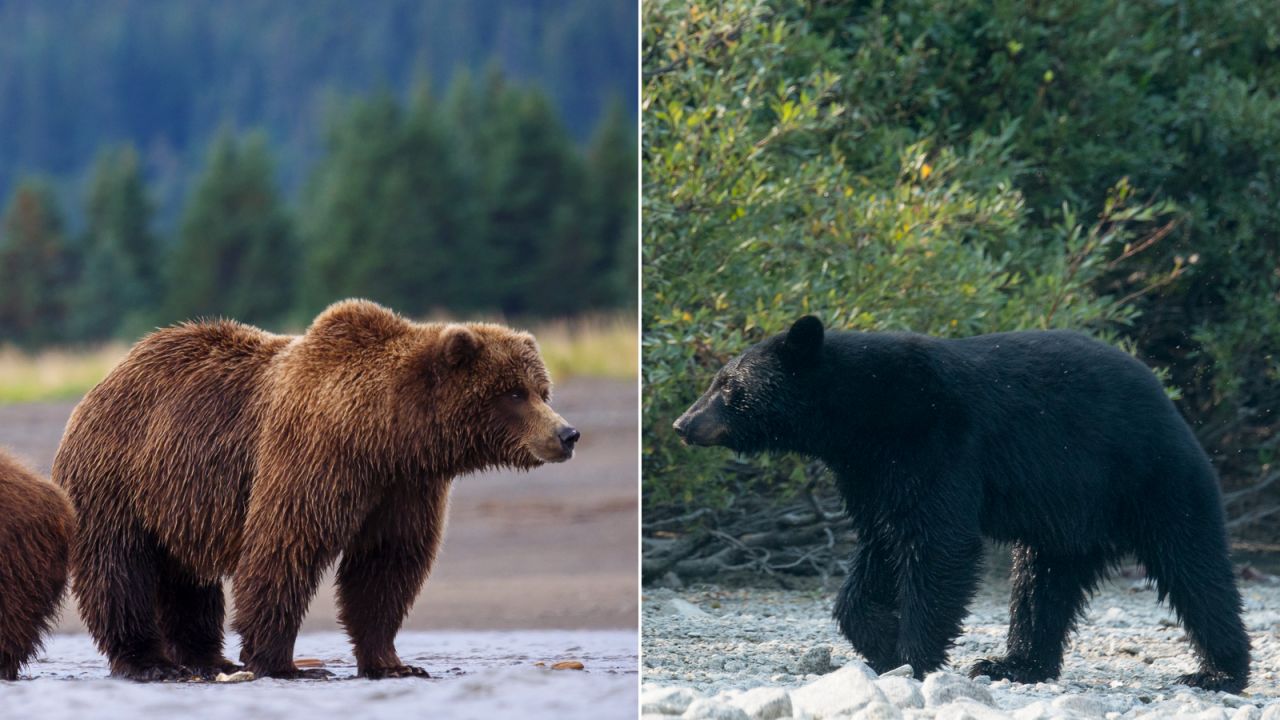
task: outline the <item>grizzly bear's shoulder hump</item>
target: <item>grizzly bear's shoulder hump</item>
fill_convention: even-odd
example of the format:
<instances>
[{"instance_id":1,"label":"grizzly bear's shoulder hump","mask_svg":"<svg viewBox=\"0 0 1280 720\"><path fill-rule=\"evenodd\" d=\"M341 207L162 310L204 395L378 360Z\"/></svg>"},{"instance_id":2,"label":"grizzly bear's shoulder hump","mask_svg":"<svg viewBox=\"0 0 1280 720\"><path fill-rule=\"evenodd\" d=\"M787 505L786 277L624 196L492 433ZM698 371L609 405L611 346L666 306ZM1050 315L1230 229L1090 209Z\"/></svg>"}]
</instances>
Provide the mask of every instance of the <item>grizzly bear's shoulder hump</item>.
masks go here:
<instances>
[{"instance_id":1,"label":"grizzly bear's shoulder hump","mask_svg":"<svg viewBox=\"0 0 1280 720\"><path fill-rule=\"evenodd\" d=\"M309 341L364 344L388 340L401 335L410 329L411 324L398 314L374 302L361 299L349 299L334 303L318 315L307 330L304 337Z\"/></svg>"}]
</instances>

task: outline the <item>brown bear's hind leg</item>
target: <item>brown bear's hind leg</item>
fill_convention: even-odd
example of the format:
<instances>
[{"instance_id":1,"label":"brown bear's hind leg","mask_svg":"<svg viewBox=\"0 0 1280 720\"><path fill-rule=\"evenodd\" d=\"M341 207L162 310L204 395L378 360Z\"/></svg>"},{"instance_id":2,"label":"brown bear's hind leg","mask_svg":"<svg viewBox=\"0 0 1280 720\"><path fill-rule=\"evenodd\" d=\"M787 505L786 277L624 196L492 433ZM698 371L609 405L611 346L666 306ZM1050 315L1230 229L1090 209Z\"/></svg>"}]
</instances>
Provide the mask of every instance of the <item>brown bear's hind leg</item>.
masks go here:
<instances>
[{"instance_id":1,"label":"brown bear's hind leg","mask_svg":"<svg viewBox=\"0 0 1280 720\"><path fill-rule=\"evenodd\" d=\"M442 537L448 490L447 483L439 483L428 488L411 488L406 484L389 492L377 509L369 516L355 539L344 552L337 576L339 616L353 643L359 675L370 679L412 677L430 677L425 669L401 663L394 646L396 634L429 573Z\"/></svg>"},{"instance_id":2,"label":"brown bear's hind leg","mask_svg":"<svg viewBox=\"0 0 1280 720\"><path fill-rule=\"evenodd\" d=\"M24 539L25 544L21 551L0 559L0 680L16 680L20 669L32 659L41 646L41 638L53 624L66 586L70 521L65 526L28 534Z\"/></svg>"},{"instance_id":3,"label":"brown bear's hind leg","mask_svg":"<svg viewBox=\"0 0 1280 720\"><path fill-rule=\"evenodd\" d=\"M210 679L223 672L228 673L237 671L240 667L223 655L223 625L225 614L225 603L221 582L202 583L167 553L163 553L162 570L157 589L157 619L167 655L173 662L190 670L194 675Z\"/></svg>"},{"instance_id":4,"label":"brown bear's hind leg","mask_svg":"<svg viewBox=\"0 0 1280 720\"><path fill-rule=\"evenodd\" d=\"M80 528L72 550L73 590L79 602L82 616L99 649L109 658L112 676L141 681L167 681L187 679L191 673L169 659L164 652L156 614L159 550L154 538L135 523L121 527L118 521L109 522L91 512L80 517Z\"/></svg>"}]
</instances>

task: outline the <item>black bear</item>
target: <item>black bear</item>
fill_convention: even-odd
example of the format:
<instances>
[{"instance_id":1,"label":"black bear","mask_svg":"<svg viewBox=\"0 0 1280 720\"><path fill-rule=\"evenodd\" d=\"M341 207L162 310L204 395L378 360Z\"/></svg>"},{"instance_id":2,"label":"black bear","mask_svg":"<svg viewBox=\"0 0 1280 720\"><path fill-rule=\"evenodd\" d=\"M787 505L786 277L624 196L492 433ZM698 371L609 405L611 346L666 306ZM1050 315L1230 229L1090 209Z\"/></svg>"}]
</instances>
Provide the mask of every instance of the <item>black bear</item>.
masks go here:
<instances>
[{"instance_id":1,"label":"black bear","mask_svg":"<svg viewBox=\"0 0 1280 720\"><path fill-rule=\"evenodd\" d=\"M1161 601L1168 597L1200 659L1200 669L1178 681L1206 689L1239 692L1247 685L1250 648L1229 558L1220 493L1210 462L1152 372L1129 354L1069 331L1025 331L947 340L909 333L825 332L819 319L806 315L789 329L750 348L719 371L708 390L674 424L676 432L689 444L726 447L738 452L793 452L823 461L833 472L859 536L859 546L833 612L842 632L878 673L908 662L920 677L944 664L976 589L984 537L1013 545L1011 620L1006 655L976 662L969 674L1035 683L1057 677L1069 633L1097 584L1126 553L1135 555L1153 579Z\"/></svg>"}]
</instances>

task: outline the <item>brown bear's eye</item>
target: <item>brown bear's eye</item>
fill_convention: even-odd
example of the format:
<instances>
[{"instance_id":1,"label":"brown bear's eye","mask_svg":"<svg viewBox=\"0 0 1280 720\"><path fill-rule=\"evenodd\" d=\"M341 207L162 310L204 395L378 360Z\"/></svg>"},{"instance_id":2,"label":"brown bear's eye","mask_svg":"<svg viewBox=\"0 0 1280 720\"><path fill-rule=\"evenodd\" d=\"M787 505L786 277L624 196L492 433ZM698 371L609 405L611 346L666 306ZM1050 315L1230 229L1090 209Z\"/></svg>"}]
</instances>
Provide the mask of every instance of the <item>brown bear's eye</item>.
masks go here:
<instances>
[{"instance_id":1,"label":"brown bear's eye","mask_svg":"<svg viewBox=\"0 0 1280 720\"><path fill-rule=\"evenodd\" d=\"M517 402L522 402L528 399L527 391L523 389L514 389L507 392L504 397L509 400Z\"/></svg>"}]
</instances>

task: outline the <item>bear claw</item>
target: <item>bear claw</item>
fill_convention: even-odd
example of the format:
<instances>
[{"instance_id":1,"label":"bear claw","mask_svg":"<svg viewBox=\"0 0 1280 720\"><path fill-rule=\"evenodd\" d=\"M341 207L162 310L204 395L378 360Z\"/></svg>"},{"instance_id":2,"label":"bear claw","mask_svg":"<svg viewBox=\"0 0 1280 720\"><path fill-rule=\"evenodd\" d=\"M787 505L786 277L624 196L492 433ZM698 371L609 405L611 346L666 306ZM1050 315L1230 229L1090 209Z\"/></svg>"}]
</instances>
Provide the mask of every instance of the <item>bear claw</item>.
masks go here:
<instances>
[{"instance_id":1,"label":"bear claw","mask_svg":"<svg viewBox=\"0 0 1280 720\"><path fill-rule=\"evenodd\" d=\"M1049 672L1032 662L1022 659L1003 657L1005 658L988 658L980 660L970 667L968 674L970 678L986 676L994 680L1008 680L1012 682L1027 684L1042 682L1053 679L1058 675Z\"/></svg>"},{"instance_id":2,"label":"bear claw","mask_svg":"<svg viewBox=\"0 0 1280 720\"><path fill-rule=\"evenodd\" d=\"M432 678L428 671L420 667L407 665L400 665L398 666L379 668L372 668L360 672L360 676L370 679L406 678L409 677Z\"/></svg>"},{"instance_id":3,"label":"bear claw","mask_svg":"<svg viewBox=\"0 0 1280 720\"><path fill-rule=\"evenodd\" d=\"M126 679L137 682L177 682L188 681L198 674L183 666L172 664L151 664L153 665L121 667L112 670L111 676Z\"/></svg>"},{"instance_id":4,"label":"bear claw","mask_svg":"<svg viewBox=\"0 0 1280 720\"><path fill-rule=\"evenodd\" d=\"M1177 683L1199 688L1208 691L1220 691L1239 694L1245 688L1245 682L1241 679L1224 672L1212 671L1199 671L1199 672L1183 675L1177 678Z\"/></svg>"}]
</instances>

